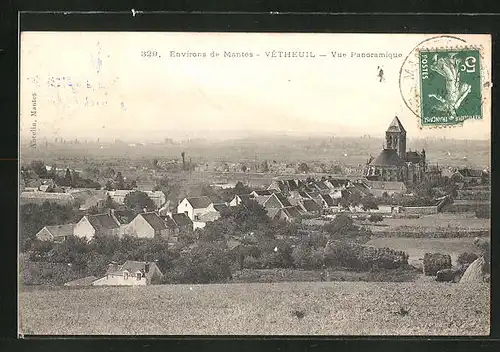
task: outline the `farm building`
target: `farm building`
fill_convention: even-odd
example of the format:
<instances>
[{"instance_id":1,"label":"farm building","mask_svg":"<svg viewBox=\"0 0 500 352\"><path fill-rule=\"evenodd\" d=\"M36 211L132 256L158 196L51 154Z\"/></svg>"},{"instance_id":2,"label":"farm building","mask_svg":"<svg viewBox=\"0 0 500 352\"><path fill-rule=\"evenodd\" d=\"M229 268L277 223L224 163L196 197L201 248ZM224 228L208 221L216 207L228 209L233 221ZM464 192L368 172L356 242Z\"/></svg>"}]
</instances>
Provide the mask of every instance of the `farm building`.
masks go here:
<instances>
[{"instance_id":1,"label":"farm building","mask_svg":"<svg viewBox=\"0 0 500 352\"><path fill-rule=\"evenodd\" d=\"M376 197L383 197L384 195L391 196L395 194L403 194L407 192L407 188L403 182L393 181L372 181L366 180L364 183L368 189L371 194Z\"/></svg>"},{"instance_id":2,"label":"farm building","mask_svg":"<svg viewBox=\"0 0 500 352\"><path fill-rule=\"evenodd\" d=\"M264 208L268 209L275 208L281 208L290 207L292 206L288 200L283 194L279 193L275 193L269 197L263 204Z\"/></svg>"},{"instance_id":3,"label":"farm building","mask_svg":"<svg viewBox=\"0 0 500 352\"><path fill-rule=\"evenodd\" d=\"M450 179L456 182L461 182L471 184L480 184L489 177L489 173L484 170L473 169L469 168L462 168L464 169L459 169L454 172Z\"/></svg>"},{"instance_id":4,"label":"farm building","mask_svg":"<svg viewBox=\"0 0 500 352\"><path fill-rule=\"evenodd\" d=\"M187 198L184 198L179 204L177 208L177 213L184 213L193 221L197 220L201 214L207 212L209 207L212 203L211 199L207 197L191 197Z\"/></svg>"},{"instance_id":5,"label":"farm building","mask_svg":"<svg viewBox=\"0 0 500 352\"><path fill-rule=\"evenodd\" d=\"M58 243L62 242L68 238L69 236L73 236L73 231L76 224L63 224L65 225L44 226L36 235L36 239L43 241L50 241Z\"/></svg>"},{"instance_id":6,"label":"farm building","mask_svg":"<svg viewBox=\"0 0 500 352\"><path fill-rule=\"evenodd\" d=\"M65 193L38 192L29 192L25 191L21 192L20 199L20 205L32 203L41 205L46 201L62 205L73 205L75 202L75 198L71 194Z\"/></svg>"},{"instance_id":7,"label":"farm building","mask_svg":"<svg viewBox=\"0 0 500 352\"><path fill-rule=\"evenodd\" d=\"M92 286L92 283L98 279L97 277L93 276L90 276L86 277L68 282L65 283L64 286Z\"/></svg>"},{"instance_id":8,"label":"farm building","mask_svg":"<svg viewBox=\"0 0 500 352\"><path fill-rule=\"evenodd\" d=\"M126 261L124 264L118 267L113 264L111 264L105 276L96 280L91 284L94 286L124 286L149 285L156 282L159 282L163 276L163 274L156 264L155 262Z\"/></svg>"},{"instance_id":9,"label":"farm building","mask_svg":"<svg viewBox=\"0 0 500 352\"><path fill-rule=\"evenodd\" d=\"M302 212L312 214L318 214L321 212L321 208L314 200L310 199L305 199L298 202L297 209Z\"/></svg>"},{"instance_id":10,"label":"farm building","mask_svg":"<svg viewBox=\"0 0 500 352\"><path fill-rule=\"evenodd\" d=\"M152 212L138 214L125 228L125 233L132 236L140 238L153 238L157 236L167 236L168 232L167 227L165 223L156 213Z\"/></svg>"},{"instance_id":11,"label":"farm building","mask_svg":"<svg viewBox=\"0 0 500 352\"><path fill-rule=\"evenodd\" d=\"M75 225L74 230L74 235L81 238L85 238L90 241L95 235L120 235L120 224L109 214L98 214L96 215L86 215Z\"/></svg>"},{"instance_id":12,"label":"farm building","mask_svg":"<svg viewBox=\"0 0 500 352\"><path fill-rule=\"evenodd\" d=\"M220 213L216 212L207 212L201 214L194 220L193 221L193 230L195 230L199 228L203 228L205 227L207 223L212 222L220 218Z\"/></svg>"}]
</instances>

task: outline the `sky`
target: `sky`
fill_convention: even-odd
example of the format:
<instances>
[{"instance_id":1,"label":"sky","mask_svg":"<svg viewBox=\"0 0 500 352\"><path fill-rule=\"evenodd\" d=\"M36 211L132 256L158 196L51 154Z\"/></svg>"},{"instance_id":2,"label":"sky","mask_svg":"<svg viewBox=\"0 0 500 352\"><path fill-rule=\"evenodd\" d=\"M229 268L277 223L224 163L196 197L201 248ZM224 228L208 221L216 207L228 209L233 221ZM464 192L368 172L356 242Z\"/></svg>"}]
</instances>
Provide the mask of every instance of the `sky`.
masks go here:
<instances>
[{"instance_id":1,"label":"sky","mask_svg":"<svg viewBox=\"0 0 500 352\"><path fill-rule=\"evenodd\" d=\"M491 120L488 99L483 112L483 120L466 121L463 127L428 130L419 128L419 120L405 105L399 88L399 72L405 58L418 43L432 35L408 34L315 34L225 33L65 32L23 32L21 36L20 115L21 137L52 138L151 139L208 133L229 136L236 131L246 131L250 134L282 132L309 135L319 134L341 136L381 136L394 117L398 116L405 127L409 138L441 137L461 139L489 139ZM469 44L482 45L486 56L484 63L487 72L492 59L490 37L485 35L460 35ZM312 53L315 57L300 58L280 57L278 51ZM392 53L392 58L359 58L351 53ZM225 52L246 53L247 57L224 57ZM190 53L205 53L206 57L187 57ZM151 57L142 55L145 50L153 53ZM338 53L345 53L346 57L338 58ZM381 68L384 80L378 77ZM211 52L220 54L212 58Z\"/></svg>"}]
</instances>

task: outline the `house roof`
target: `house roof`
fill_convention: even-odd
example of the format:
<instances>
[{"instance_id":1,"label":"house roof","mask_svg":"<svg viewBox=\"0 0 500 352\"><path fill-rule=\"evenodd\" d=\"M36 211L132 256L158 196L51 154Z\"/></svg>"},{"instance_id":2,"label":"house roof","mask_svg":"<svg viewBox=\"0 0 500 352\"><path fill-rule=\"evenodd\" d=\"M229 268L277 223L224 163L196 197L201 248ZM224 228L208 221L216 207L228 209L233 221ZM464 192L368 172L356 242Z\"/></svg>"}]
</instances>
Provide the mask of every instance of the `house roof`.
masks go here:
<instances>
[{"instance_id":1,"label":"house roof","mask_svg":"<svg viewBox=\"0 0 500 352\"><path fill-rule=\"evenodd\" d=\"M184 213L175 213L171 215L171 219L175 222L177 226L192 226L192 222L190 218Z\"/></svg>"},{"instance_id":2,"label":"house roof","mask_svg":"<svg viewBox=\"0 0 500 352\"><path fill-rule=\"evenodd\" d=\"M272 195L273 192L270 190L255 190L251 193L253 193L257 196L268 196Z\"/></svg>"},{"instance_id":3,"label":"house roof","mask_svg":"<svg viewBox=\"0 0 500 352\"><path fill-rule=\"evenodd\" d=\"M310 212L318 211L320 209L317 203L315 202L311 199L305 199L301 201L301 204L305 211Z\"/></svg>"},{"instance_id":4,"label":"house roof","mask_svg":"<svg viewBox=\"0 0 500 352\"><path fill-rule=\"evenodd\" d=\"M263 205L266 201L272 197L272 195L270 196L258 196L254 198L256 202L260 205Z\"/></svg>"},{"instance_id":5,"label":"house roof","mask_svg":"<svg viewBox=\"0 0 500 352\"><path fill-rule=\"evenodd\" d=\"M402 124L397 116L392 120L392 121L387 129L387 132L406 132Z\"/></svg>"},{"instance_id":6,"label":"house roof","mask_svg":"<svg viewBox=\"0 0 500 352\"><path fill-rule=\"evenodd\" d=\"M158 271L159 269L155 262L150 262L132 261L128 260L130 261L127 261L119 267L116 274L122 274L125 270L132 274L138 271L141 271L145 272L145 268L146 264L150 264L150 272L153 267L153 265L157 267Z\"/></svg>"},{"instance_id":7,"label":"house roof","mask_svg":"<svg viewBox=\"0 0 500 352\"><path fill-rule=\"evenodd\" d=\"M464 177L482 177L484 174L483 170L474 169L464 168L465 169L461 169L457 170L458 173Z\"/></svg>"},{"instance_id":8,"label":"house roof","mask_svg":"<svg viewBox=\"0 0 500 352\"><path fill-rule=\"evenodd\" d=\"M303 198L305 198L308 199L312 197L305 191L299 191L298 194Z\"/></svg>"},{"instance_id":9,"label":"house roof","mask_svg":"<svg viewBox=\"0 0 500 352\"><path fill-rule=\"evenodd\" d=\"M330 188L322 181L316 181L314 184L318 189L323 190L327 190Z\"/></svg>"},{"instance_id":10,"label":"house roof","mask_svg":"<svg viewBox=\"0 0 500 352\"><path fill-rule=\"evenodd\" d=\"M212 200L209 198L205 196L201 196L203 197L190 197L185 199L191 204L191 206L195 209L200 209L207 208L211 203L212 205Z\"/></svg>"},{"instance_id":11,"label":"house roof","mask_svg":"<svg viewBox=\"0 0 500 352\"><path fill-rule=\"evenodd\" d=\"M283 211L289 218L296 218L302 216L297 208L298 207L291 206L293 207L286 207L279 210Z\"/></svg>"},{"instance_id":12,"label":"house roof","mask_svg":"<svg viewBox=\"0 0 500 352\"><path fill-rule=\"evenodd\" d=\"M277 215L280 211L282 209L278 208L274 208L270 209L267 209L267 214L269 218L274 219L275 219Z\"/></svg>"},{"instance_id":13,"label":"house roof","mask_svg":"<svg viewBox=\"0 0 500 352\"><path fill-rule=\"evenodd\" d=\"M119 224L116 221L111 215L107 214L97 214L95 215L88 215L86 216L91 225L97 230L103 230L119 228Z\"/></svg>"},{"instance_id":14,"label":"house roof","mask_svg":"<svg viewBox=\"0 0 500 352\"><path fill-rule=\"evenodd\" d=\"M213 207L216 211L221 212L228 210L228 206L224 203L219 203L221 204L213 204Z\"/></svg>"},{"instance_id":15,"label":"house roof","mask_svg":"<svg viewBox=\"0 0 500 352\"><path fill-rule=\"evenodd\" d=\"M137 214L135 211L128 209L124 210L114 210L113 213L114 217L117 219L120 224L127 224L131 222L135 217Z\"/></svg>"},{"instance_id":16,"label":"house roof","mask_svg":"<svg viewBox=\"0 0 500 352\"><path fill-rule=\"evenodd\" d=\"M288 200L284 195L279 193L275 193L274 195L279 201L282 205L283 207L287 207L292 206L290 202Z\"/></svg>"},{"instance_id":17,"label":"house roof","mask_svg":"<svg viewBox=\"0 0 500 352\"><path fill-rule=\"evenodd\" d=\"M401 159L397 153L397 150L393 149L383 149L379 155L375 159L371 161L369 165L376 166L400 166L404 165L404 161Z\"/></svg>"},{"instance_id":18,"label":"house roof","mask_svg":"<svg viewBox=\"0 0 500 352\"><path fill-rule=\"evenodd\" d=\"M195 221L204 222L211 222L217 220L219 217L219 213L217 212L207 212L205 213L200 215L198 220Z\"/></svg>"},{"instance_id":19,"label":"house roof","mask_svg":"<svg viewBox=\"0 0 500 352\"><path fill-rule=\"evenodd\" d=\"M75 224L65 224L63 225L62 225L45 226L46 230L50 232L51 233L53 237L62 237L70 235L73 235L73 231Z\"/></svg>"},{"instance_id":20,"label":"house roof","mask_svg":"<svg viewBox=\"0 0 500 352\"><path fill-rule=\"evenodd\" d=\"M325 195L320 195L320 197L324 200L328 207L329 206L334 206L335 204L331 196L327 194L323 194Z\"/></svg>"},{"instance_id":21,"label":"house roof","mask_svg":"<svg viewBox=\"0 0 500 352\"><path fill-rule=\"evenodd\" d=\"M137 215L142 217L153 229L158 231L165 230L167 227L164 221L154 212L149 212L145 213L142 213Z\"/></svg>"}]
</instances>

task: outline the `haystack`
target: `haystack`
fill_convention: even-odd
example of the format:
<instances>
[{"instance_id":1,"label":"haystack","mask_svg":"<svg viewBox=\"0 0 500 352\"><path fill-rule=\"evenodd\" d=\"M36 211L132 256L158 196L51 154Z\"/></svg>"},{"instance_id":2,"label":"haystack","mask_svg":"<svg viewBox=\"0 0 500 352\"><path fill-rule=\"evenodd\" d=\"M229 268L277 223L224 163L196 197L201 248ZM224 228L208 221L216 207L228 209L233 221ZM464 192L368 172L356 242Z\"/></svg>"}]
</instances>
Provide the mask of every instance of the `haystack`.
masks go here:
<instances>
[{"instance_id":1,"label":"haystack","mask_svg":"<svg viewBox=\"0 0 500 352\"><path fill-rule=\"evenodd\" d=\"M483 266L485 265L485 261L484 257L480 257L470 264L467 269L464 273L460 281L460 283L476 283L483 282Z\"/></svg>"},{"instance_id":2,"label":"haystack","mask_svg":"<svg viewBox=\"0 0 500 352\"><path fill-rule=\"evenodd\" d=\"M444 269L450 269L452 265L451 262L451 257L449 254L433 253L425 253L423 262L424 270L424 274L427 276L436 276L437 272Z\"/></svg>"},{"instance_id":3,"label":"haystack","mask_svg":"<svg viewBox=\"0 0 500 352\"><path fill-rule=\"evenodd\" d=\"M436 277L436 281L445 282L450 282L454 281L457 271L453 269L444 269L438 271Z\"/></svg>"}]
</instances>

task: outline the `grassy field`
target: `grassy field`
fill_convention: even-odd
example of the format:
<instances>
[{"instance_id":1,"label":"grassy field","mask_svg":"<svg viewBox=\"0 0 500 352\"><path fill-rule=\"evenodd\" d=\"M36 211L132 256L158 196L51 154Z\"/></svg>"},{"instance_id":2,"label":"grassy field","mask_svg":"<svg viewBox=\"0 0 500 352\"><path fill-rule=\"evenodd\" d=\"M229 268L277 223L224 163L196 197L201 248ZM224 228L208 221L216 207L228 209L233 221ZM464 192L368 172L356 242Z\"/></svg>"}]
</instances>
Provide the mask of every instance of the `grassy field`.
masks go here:
<instances>
[{"instance_id":1,"label":"grassy field","mask_svg":"<svg viewBox=\"0 0 500 352\"><path fill-rule=\"evenodd\" d=\"M373 233L380 232L397 232L402 230L409 232L413 231L428 232L467 231L486 231L490 229L491 225L490 219L485 219L477 218L474 213L437 213L439 214L425 215L415 219L407 218L386 218L379 224L375 225L364 222L365 226L371 229Z\"/></svg>"},{"instance_id":2,"label":"grassy field","mask_svg":"<svg viewBox=\"0 0 500 352\"><path fill-rule=\"evenodd\" d=\"M238 335L475 335L485 335L489 333L489 284L470 285L430 282L422 283L307 282L296 283L254 284L189 285L171 285L136 287L108 287L77 289L38 290L20 293L20 331L25 334L81 335L85 334L166 335L207 335L211 334Z\"/></svg>"},{"instance_id":3,"label":"grassy field","mask_svg":"<svg viewBox=\"0 0 500 352\"><path fill-rule=\"evenodd\" d=\"M375 238L366 243L377 248L388 247L397 250L405 251L409 256L409 264L413 265L417 267L421 267L425 253L430 252L446 253L450 255L453 263L456 263L457 256L461 253L466 252L471 252L479 254L479 248L473 244L474 238L408 238L392 237L390 238Z\"/></svg>"}]
</instances>

